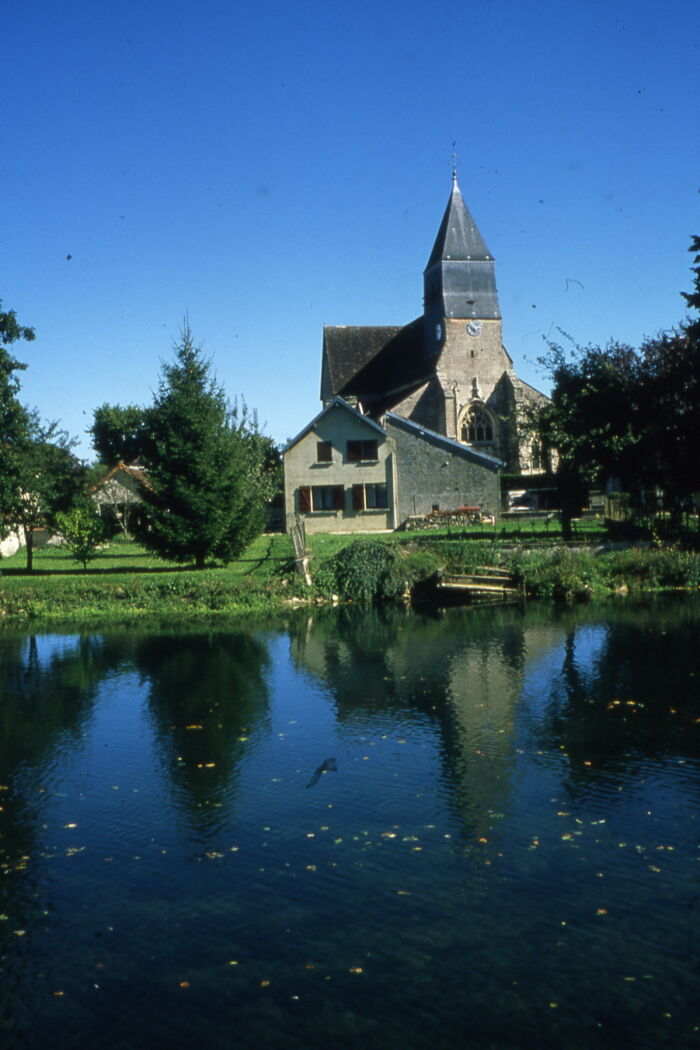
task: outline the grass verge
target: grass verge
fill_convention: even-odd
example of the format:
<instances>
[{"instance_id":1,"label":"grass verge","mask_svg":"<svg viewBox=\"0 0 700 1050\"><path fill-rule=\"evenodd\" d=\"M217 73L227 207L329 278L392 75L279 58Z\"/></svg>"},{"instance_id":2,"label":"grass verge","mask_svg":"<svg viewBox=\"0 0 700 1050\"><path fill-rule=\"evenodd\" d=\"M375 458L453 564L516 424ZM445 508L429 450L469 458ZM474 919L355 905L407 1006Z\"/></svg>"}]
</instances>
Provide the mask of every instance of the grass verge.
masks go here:
<instances>
[{"instance_id":1,"label":"grass verge","mask_svg":"<svg viewBox=\"0 0 700 1050\"><path fill-rule=\"evenodd\" d=\"M258 537L241 558L226 566L198 571L157 560L133 542L118 538L104 548L86 572L62 548L48 547L35 552L35 573L27 575L22 553L0 563L0 622L76 622L86 624L125 622L144 619L177 620L273 611L298 600L327 600L335 593L345 600L393 599L429 578L439 568L449 572L470 572L482 565L500 565L510 570L530 598L560 601L584 600L626 591L631 593L700 588L700 555L674 546L595 553L593 548L573 550L553 541L538 545L512 544L495 538L431 533L387 534L370 539L349 535L311 535L309 541L314 588L309 592L294 573L291 542L287 535L272 534Z\"/></svg>"}]
</instances>

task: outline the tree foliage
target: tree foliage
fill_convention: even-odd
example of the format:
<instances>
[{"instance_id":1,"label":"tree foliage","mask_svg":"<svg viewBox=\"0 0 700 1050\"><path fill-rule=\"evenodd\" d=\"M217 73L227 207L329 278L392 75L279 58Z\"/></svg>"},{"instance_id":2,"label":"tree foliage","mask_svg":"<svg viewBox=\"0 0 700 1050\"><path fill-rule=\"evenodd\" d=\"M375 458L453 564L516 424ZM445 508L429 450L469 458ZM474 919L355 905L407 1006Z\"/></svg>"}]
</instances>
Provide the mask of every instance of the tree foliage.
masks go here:
<instances>
[{"instance_id":1,"label":"tree foliage","mask_svg":"<svg viewBox=\"0 0 700 1050\"><path fill-rule=\"evenodd\" d=\"M153 406L147 410L144 431L144 457L150 488L144 491L145 525L139 538L154 553L180 563L193 562L198 569L213 560L225 562L233 560L264 527L266 519L266 502L272 494L272 479L269 467L269 440L259 433L254 415L230 405L222 388L210 374L210 365L195 345L186 319L173 363L164 363Z\"/></svg>"},{"instance_id":2,"label":"tree foliage","mask_svg":"<svg viewBox=\"0 0 700 1050\"><path fill-rule=\"evenodd\" d=\"M145 410L133 404L122 406L105 403L94 410L92 427L88 431L92 436L92 443L100 461L111 468L122 461L128 465L138 462L143 454Z\"/></svg>"},{"instance_id":3,"label":"tree foliage","mask_svg":"<svg viewBox=\"0 0 700 1050\"><path fill-rule=\"evenodd\" d=\"M13 500L8 504L6 521L11 528L24 536L26 548L27 570L31 572L33 565L33 535L35 530L42 528L56 528L58 513L67 510L82 493L84 485L83 470L71 450L74 443L56 423L42 424L36 413L28 413L28 429L14 449L15 490Z\"/></svg>"},{"instance_id":4,"label":"tree foliage","mask_svg":"<svg viewBox=\"0 0 700 1050\"><path fill-rule=\"evenodd\" d=\"M16 373L25 369L27 365L15 359L7 347L19 340L32 341L35 336L34 330L19 324L14 311L5 312L0 310L0 536L6 534L10 527L7 517L16 500L18 481L17 448L29 426L29 414L19 400L19 380Z\"/></svg>"},{"instance_id":5,"label":"tree foliage","mask_svg":"<svg viewBox=\"0 0 700 1050\"><path fill-rule=\"evenodd\" d=\"M103 521L93 506L87 502L79 502L66 511L58 512L56 516L56 522L61 534L64 544L86 570L89 561L93 559L98 547L104 540L106 535Z\"/></svg>"},{"instance_id":6,"label":"tree foliage","mask_svg":"<svg viewBox=\"0 0 700 1050\"><path fill-rule=\"evenodd\" d=\"M24 406L19 399L20 384L17 374L27 366L13 357L8 347L19 340L31 341L36 337L33 329L19 324L14 311L0 312L0 531L3 535L14 531L23 536L26 544L27 568L31 572L33 556L33 533L37 528L55 525L57 513L68 508L82 488L82 468L71 452L73 443L57 423L42 423L37 413Z\"/></svg>"},{"instance_id":7,"label":"tree foliage","mask_svg":"<svg viewBox=\"0 0 700 1050\"><path fill-rule=\"evenodd\" d=\"M693 492L700 490L700 460L697 451L700 434L700 321L688 319L675 328L645 340L638 350L612 342L605 348L575 346L568 351L558 343L548 343L548 351L540 361L551 376L553 385L551 401L537 408L532 422L544 444L558 453L557 478L565 532L573 515L579 511L588 488L613 477L627 492L655 487L663 490L670 508L678 510ZM692 309L700 309L700 238L693 238L691 250L695 252L695 292L682 293Z\"/></svg>"}]
</instances>

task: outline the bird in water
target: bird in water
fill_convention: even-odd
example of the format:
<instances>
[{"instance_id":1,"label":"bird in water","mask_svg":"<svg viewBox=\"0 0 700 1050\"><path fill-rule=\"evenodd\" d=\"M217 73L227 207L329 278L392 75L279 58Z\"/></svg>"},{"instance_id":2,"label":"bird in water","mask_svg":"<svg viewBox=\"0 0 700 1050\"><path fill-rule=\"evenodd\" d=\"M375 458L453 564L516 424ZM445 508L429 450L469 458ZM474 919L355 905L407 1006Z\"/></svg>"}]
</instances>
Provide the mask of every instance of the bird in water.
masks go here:
<instances>
[{"instance_id":1,"label":"bird in water","mask_svg":"<svg viewBox=\"0 0 700 1050\"><path fill-rule=\"evenodd\" d=\"M308 788L313 787L318 782L322 775L328 772L337 772L337 763L335 758L328 758L318 767L309 781L306 786Z\"/></svg>"}]
</instances>

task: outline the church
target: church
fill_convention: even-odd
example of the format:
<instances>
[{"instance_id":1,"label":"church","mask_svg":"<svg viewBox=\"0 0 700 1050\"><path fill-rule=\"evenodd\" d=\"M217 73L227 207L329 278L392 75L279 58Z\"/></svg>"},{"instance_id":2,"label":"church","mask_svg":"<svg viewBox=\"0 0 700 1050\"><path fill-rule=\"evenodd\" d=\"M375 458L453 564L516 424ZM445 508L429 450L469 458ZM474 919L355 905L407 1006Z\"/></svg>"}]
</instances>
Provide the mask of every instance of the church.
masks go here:
<instances>
[{"instance_id":1,"label":"church","mask_svg":"<svg viewBox=\"0 0 700 1050\"><path fill-rule=\"evenodd\" d=\"M397 528L406 516L477 505L495 515L500 509L498 473L538 473L542 468L537 446L523 431L524 407L546 397L517 377L502 338L502 320L496 284L494 260L465 202L453 171L452 190L424 272L423 314L405 326L328 326L324 327L321 381L322 412L284 448L286 515L302 514L313 529L315 513L319 528ZM369 497L385 505L367 508L367 494L359 491L358 464L374 468L369 485L383 487ZM318 485L319 467L325 463L329 485ZM331 421L332 440L315 440ZM371 456L356 458L364 440ZM373 433L358 435L363 423ZM371 520L365 516L368 509L379 511Z\"/></svg>"}]
</instances>

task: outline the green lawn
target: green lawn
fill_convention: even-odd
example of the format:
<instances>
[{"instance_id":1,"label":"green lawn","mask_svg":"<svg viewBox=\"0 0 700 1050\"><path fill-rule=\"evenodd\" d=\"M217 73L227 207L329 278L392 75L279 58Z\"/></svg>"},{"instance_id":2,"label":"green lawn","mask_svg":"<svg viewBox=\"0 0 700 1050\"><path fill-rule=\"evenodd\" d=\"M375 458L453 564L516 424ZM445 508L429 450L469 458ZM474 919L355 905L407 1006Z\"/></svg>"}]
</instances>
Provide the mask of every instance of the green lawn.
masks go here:
<instances>
[{"instance_id":1,"label":"green lawn","mask_svg":"<svg viewBox=\"0 0 700 1050\"><path fill-rule=\"evenodd\" d=\"M214 573L234 580L249 577L258 580L266 578L292 558L292 546L288 535L270 534L257 537L241 558L222 568L203 570L195 573L191 566L180 565L157 558L134 541L117 536L101 548L85 570L67 550L51 545L34 550L34 576L52 576L117 577L122 574L130 577L136 574L194 573L198 576ZM26 580L26 552L22 549L16 554L0 561L0 575L7 578L22 577Z\"/></svg>"}]
</instances>

